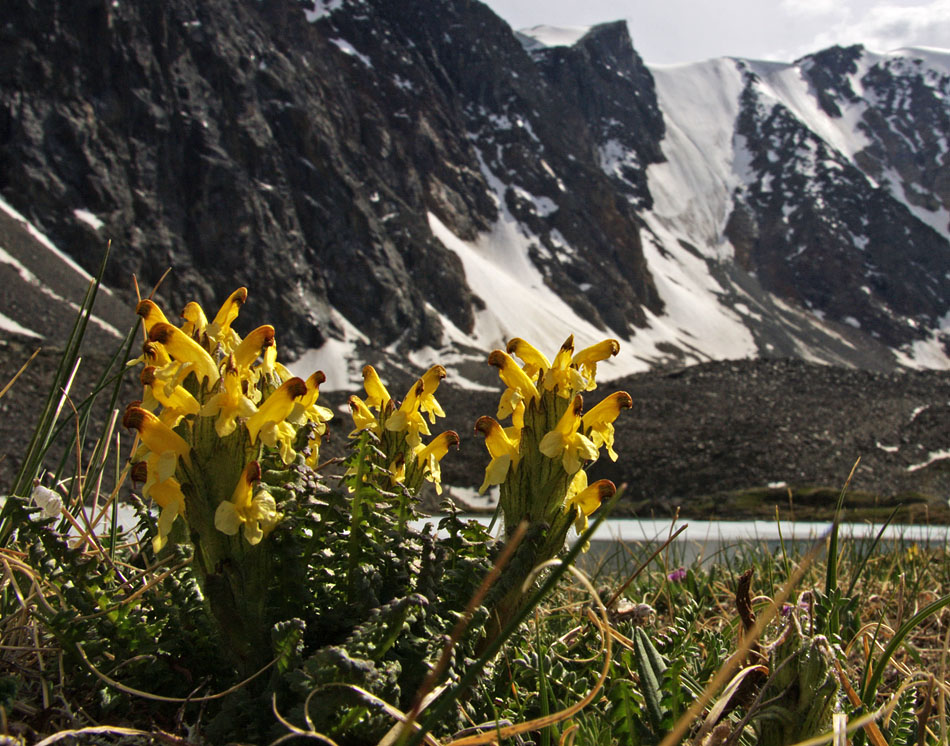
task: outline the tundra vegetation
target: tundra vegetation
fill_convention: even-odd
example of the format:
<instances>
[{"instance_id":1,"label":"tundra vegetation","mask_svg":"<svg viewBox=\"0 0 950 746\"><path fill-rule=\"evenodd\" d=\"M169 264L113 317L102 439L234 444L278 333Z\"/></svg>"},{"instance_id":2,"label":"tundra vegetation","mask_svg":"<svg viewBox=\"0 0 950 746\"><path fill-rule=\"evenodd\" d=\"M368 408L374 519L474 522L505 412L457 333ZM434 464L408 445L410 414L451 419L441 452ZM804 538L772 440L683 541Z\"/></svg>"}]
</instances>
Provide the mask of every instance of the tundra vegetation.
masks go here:
<instances>
[{"instance_id":1,"label":"tundra vegetation","mask_svg":"<svg viewBox=\"0 0 950 746\"><path fill-rule=\"evenodd\" d=\"M635 403L621 390L584 407L596 385L597 365L620 349L613 339L576 351L571 337L550 357L519 337L487 355L503 387L496 412L472 423L487 450L482 490L500 489L496 531L464 518L448 503L434 522L421 521L417 506L422 488L441 490L441 462L465 434L433 431L443 412L436 395L447 371L435 364L397 399L370 365L363 369L364 391L348 401L353 424L347 457L320 461L320 442L334 413L319 403L322 372L297 378L279 362L276 330L265 324L240 337L233 322L254 299L241 287L209 315L195 302L173 317L148 297L137 302L138 322L88 397L75 400L69 389L98 285L91 285L14 484L9 486L0 517L0 725L7 743L278 743L307 740L331 744L744 744L946 744L950 589L946 548L840 543L837 521L812 551L770 553L750 543L716 559L684 563L672 541L630 548L586 574L574 564L621 491L605 479L588 483L587 467L602 455L615 460L614 421ZM120 383L133 374L141 383L141 400L120 402ZM90 412L98 400L113 414L103 429L91 425ZM133 509L137 525L119 526L119 501ZM71 443L59 463L48 463L52 443Z\"/></svg>"}]
</instances>

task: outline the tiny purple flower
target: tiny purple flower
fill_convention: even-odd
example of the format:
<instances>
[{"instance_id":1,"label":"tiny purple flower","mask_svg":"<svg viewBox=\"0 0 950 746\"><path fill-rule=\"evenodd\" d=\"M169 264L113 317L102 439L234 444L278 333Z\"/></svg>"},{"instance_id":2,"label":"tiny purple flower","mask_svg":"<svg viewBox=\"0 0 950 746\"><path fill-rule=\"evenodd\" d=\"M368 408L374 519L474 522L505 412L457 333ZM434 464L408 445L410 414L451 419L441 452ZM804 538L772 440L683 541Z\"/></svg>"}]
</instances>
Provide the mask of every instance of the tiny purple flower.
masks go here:
<instances>
[{"instance_id":1,"label":"tiny purple flower","mask_svg":"<svg viewBox=\"0 0 950 746\"><path fill-rule=\"evenodd\" d=\"M680 582L686 578L687 574L687 569L680 567L668 574L668 581L676 583L676 582Z\"/></svg>"}]
</instances>

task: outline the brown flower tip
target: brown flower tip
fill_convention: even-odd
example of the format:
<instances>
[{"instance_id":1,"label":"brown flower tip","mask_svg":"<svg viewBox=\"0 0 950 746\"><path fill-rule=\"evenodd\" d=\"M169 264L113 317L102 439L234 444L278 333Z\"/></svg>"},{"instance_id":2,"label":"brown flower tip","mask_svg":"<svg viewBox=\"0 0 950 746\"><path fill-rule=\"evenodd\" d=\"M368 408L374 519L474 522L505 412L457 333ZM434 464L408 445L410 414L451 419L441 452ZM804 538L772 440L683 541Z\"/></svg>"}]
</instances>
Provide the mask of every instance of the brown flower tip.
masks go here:
<instances>
[{"instance_id":1,"label":"brown flower tip","mask_svg":"<svg viewBox=\"0 0 950 746\"><path fill-rule=\"evenodd\" d=\"M601 502L610 498L616 493L616 487L612 481L606 479L602 479L595 482L593 486L597 487L598 491L598 495Z\"/></svg>"},{"instance_id":2,"label":"brown flower tip","mask_svg":"<svg viewBox=\"0 0 950 746\"><path fill-rule=\"evenodd\" d=\"M297 376L288 380L284 385L286 388L287 393L290 398L295 399L300 397L307 393L307 386L305 381Z\"/></svg>"},{"instance_id":3,"label":"brown flower tip","mask_svg":"<svg viewBox=\"0 0 950 746\"><path fill-rule=\"evenodd\" d=\"M495 421L491 416L484 415L477 420L474 427L474 431L487 437L487 436L492 429Z\"/></svg>"},{"instance_id":4,"label":"brown flower tip","mask_svg":"<svg viewBox=\"0 0 950 746\"><path fill-rule=\"evenodd\" d=\"M172 336L176 328L169 323L159 322L154 325L149 333L149 341L162 344L166 344Z\"/></svg>"},{"instance_id":5,"label":"brown flower tip","mask_svg":"<svg viewBox=\"0 0 950 746\"><path fill-rule=\"evenodd\" d=\"M139 301L136 307L135 312L137 315L143 318L147 318L151 315L156 313L160 315L159 317L164 316L157 305L151 300L146 298Z\"/></svg>"},{"instance_id":6,"label":"brown flower tip","mask_svg":"<svg viewBox=\"0 0 950 746\"><path fill-rule=\"evenodd\" d=\"M146 461L141 461L132 465L129 473L131 478L134 483L139 484L145 483L148 478L148 471Z\"/></svg>"},{"instance_id":7,"label":"brown flower tip","mask_svg":"<svg viewBox=\"0 0 950 746\"><path fill-rule=\"evenodd\" d=\"M488 361L489 364L500 369L505 367L507 359L509 359L507 353L501 350L496 349L489 354Z\"/></svg>"},{"instance_id":8,"label":"brown flower tip","mask_svg":"<svg viewBox=\"0 0 950 746\"><path fill-rule=\"evenodd\" d=\"M572 402L573 412L575 416L580 416L583 411L583 399L581 394L576 394Z\"/></svg>"},{"instance_id":9,"label":"brown flower tip","mask_svg":"<svg viewBox=\"0 0 950 746\"><path fill-rule=\"evenodd\" d=\"M124 414L122 423L125 428L130 429L139 430L144 422L146 415L146 411L139 406L142 402L137 401L129 404L126 409Z\"/></svg>"}]
</instances>

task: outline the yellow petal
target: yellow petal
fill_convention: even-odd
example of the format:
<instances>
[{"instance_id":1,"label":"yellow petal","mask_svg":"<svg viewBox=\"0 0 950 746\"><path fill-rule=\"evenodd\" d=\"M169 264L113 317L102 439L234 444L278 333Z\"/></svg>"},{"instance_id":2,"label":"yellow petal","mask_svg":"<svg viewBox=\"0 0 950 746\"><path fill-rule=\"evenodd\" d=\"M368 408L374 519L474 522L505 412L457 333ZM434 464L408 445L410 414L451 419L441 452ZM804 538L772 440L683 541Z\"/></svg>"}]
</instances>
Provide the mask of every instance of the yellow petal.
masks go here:
<instances>
[{"instance_id":1,"label":"yellow petal","mask_svg":"<svg viewBox=\"0 0 950 746\"><path fill-rule=\"evenodd\" d=\"M365 403L368 407L383 411L391 399L391 398L386 388L382 383L376 370L370 365L365 365L362 371L364 386L367 396Z\"/></svg>"},{"instance_id":2,"label":"yellow petal","mask_svg":"<svg viewBox=\"0 0 950 746\"><path fill-rule=\"evenodd\" d=\"M483 494L489 486L501 484L505 481L508 471L512 463L511 455L505 454L493 459L486 468L483 482L479 489L479 494Z\"/></svg>"},{"instance_id":3,"label":"yellow petal","mask_svg":"<svg viewBox=\"0 0 950 746\"><path fill-rule=\"evenodd\" d=\"M582 421L585 429L594 427L606 423L611 423L619 416L621 409L628 409L633 407L632 397L626 391L617 391L605 398L583 415Z\"/></svg>"},{"instance_id":4,"label":"yellow petal","mask_svg":"<svg viewBox=\"0 0 950 746\"><path fill-rule=\"evenodd\" d=\"M251 461L245 467L231 496L231 502L239 511L251 507L254 486L261 480L261 470L258 461Z\"/></svg>"},{"instance_id":5,"label":"yellow petal","mask_svg":"<svg viewBox=\"0 0 950 746\"><path fill-rule=\"evenodd\" d=\"M584 516L589 516L595 512L601 505L604 500L608 499L614 495L616 491L615 485L611 481L602 479L595 482L569 499L569 504L578 507Z\"/></svg>"},{"instance_id":6,"label":"yellow petal","mask_svg":"<svg viewBox=\"0 0 950 746\"><path fill-rule=\"evenodd\" d=\"M427 459L432 458L439 462L447 453L451 446L458 447L460 441L457 433L453 431L446 431L435 437L427 446L417 451L417 463L421 466Z\"/></svg>"},{"instance_id":7,"label":"yellow petal","mask_svg":"<svg viewBox=\"0 0 950 746\"><path fill-rule=\"evenodd\" d=\"M214 523L216 529L228 535L235 535L244 521L243 517L239 514L233 503L225 501L219 504L215 512Z\"/></svg>"},{"instance_id":8,"label":"yellow petal","mask_svg":"<svg viewBox=\"0 0 950 746\"><path fill-rule=\"evenodd\" d=\"M146 333L150 332L153 326L157 323L169 323L161 309L151 299L144 299L139 301L136 307L136 314L142 318Z\"/></svg>"},{"instance_id":9,"label":"yellow petal","mask_svg":"<svg viewBox=\"0 0 950 746\"><path fill-rule=\"evenodd\" d=\"M180 385L174 387L168 392L165 383L156 379L155 366L146 366L140 375L141 382L147 387L154 398L166 409L182 415L193 415L199 413L200 405L193 395Z\"/></svg>"},{"instance_id":10,"label":"yellow petal","mask_svg":"<svg viewBox=\"0 0 950 746\"><path fill-rule=\"evenodd\" d=\"M307 393L306 383L297 376L286 381L267 398L260 406L257 412L247 420L247 428L253 444L257 439L258 433L263 426L269 422L275 423L283 421L293 410L295 401Z\"/></svg>"},{"instance_id":11,"label":"yellow petal","mask_svg":"<svg viewBox=\"0 0 950 746\"><path fill-rule=\"evenodd\" d=\"M208 325L208 321L202 308L196 301L190 301L185 307L182 312L181 316L184 322L181 326L183 332L189 336L196 337L204 333Z\"/></svg>"},{"instance_id":12,"label":"yellow petal","mask_svg":"<svg viewBox=\"0 0 950 746\"><path fill-rule=\"evenodd\" d=\"M246 287L240 287L232 293L219 309L211 325L216 335L220 336L222 332L230 329L230 326L237 317L241 308L246 301L248 293Z\"/></svg>"},{"instance_id":13,"label":"yellow petal","mask_svg":"<svg viewBox=\"0 0 950 746\"><path fill-rule=\"evenodd\" d=\"M249 333L233 351L234 365L239 368L249 368L261 354L263 350L274 344L275 334L274 326L268 325L262 325Z\"/></svg>"},{"instance_id":14,"label":"yellow petal","mask_svg":"<svg viewBox=\"0 0 950 746\"><path fill-rule=\"evenodd\" d=\"M183 438L162 423L155 415L134 404L127 407L123 420L123 427L137 430L143 443L154 453L159 454L170 451L187 460L189 456L190 446Z\"/></svg>"},{"instance_id":15,"label":"yellow petal","mask_svg":"<svg viewBox=\"0 0 950 746\"><path fill-rule=\"evenodd\" d=\"M550 361L539 351L529 343L520 338L513 338L508 343L506 348L508 353L521 359L524 363L524 370L529 377L534 378L539 371L547 371L551 366Z\"/></svg>"},{"instance_id":16,"label":"yellow petal","mask_svg":"<svg viewBox=\"0 0 950 746\"><path fill-rule=\"evenodd\" d=\"M525 400L539 399L539 393L534 383L522 369L514 361L507 353L501 350L494 350L489 354L488 363L498 369L501 380L511 389L518 391Z\"/></svg>"},{"instance_id":17,"label":"yellow petal","mask_svg":"<svg viewBox=\"0 0 950 746\"><path fill-rule=\"evenodd\" d=\"M379 424L375 416L364 401L353 395L348 398L348 403L354 423L355 429L350 433L350 437L354 437L360 430L368 430L379 435Z\"/></svg>"},{"instance_id":18,"label":"yellow petal","mask_svg":"<svg viewBox=\"0 0 950 746\"><path fill-rule=\"evenodd\" d=\"M618 354L620 347L619 342L614 339L607 339L583 349L574 355L572 362L587 379L586 390L593 390L596 386L595 380L597 367L597 363Z\"/></svg>"},{"instance_id":19,"label":"yellow petal","mask_svg":"<svg viewBox=\"0 0 950 746\"><path fill-rule=\"evenodd\" d=\"M219 374L216 364L207 351L182 331L173 325L159 322L155 324L149 333L149 341L162 344L170 356L179 362L191 364L191 369L196 375L199 381L208 381L208 385L212 385L218 380Z\"/></svg>"}]
</instances>

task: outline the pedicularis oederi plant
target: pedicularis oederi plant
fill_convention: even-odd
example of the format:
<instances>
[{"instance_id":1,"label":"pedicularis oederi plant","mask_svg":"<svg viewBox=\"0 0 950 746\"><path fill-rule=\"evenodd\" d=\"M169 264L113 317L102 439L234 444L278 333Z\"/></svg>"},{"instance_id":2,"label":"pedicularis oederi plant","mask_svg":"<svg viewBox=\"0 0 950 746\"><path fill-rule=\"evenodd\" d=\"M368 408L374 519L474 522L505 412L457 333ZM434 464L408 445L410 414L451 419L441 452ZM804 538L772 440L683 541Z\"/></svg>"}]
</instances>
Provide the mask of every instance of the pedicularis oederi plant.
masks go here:
<instances>
[{"instance_id":1,"label":"pedicularis oederi plant","mask_svg":"<svg viewBox=\"0 0 950 746\"><path fill-rule=\"evenodd\" d=\"M453 514L442 521L443 538L412 525L420 490L427 481L441 494L441 461L460 439L452 430L433 436L430 429L444 413L435 395L447 372L440 364L430 368L397 401L371 365L363 369L365 397L350 396L352 450L336 477L318 474L320 444L334 413L318 403L322 371L296 378L278 361L275 329L263 324L241 338L233 326L249 295L240 287L210 316L194 301L183 308L180 325L173 324L158 305L147 298L136 306L146 335L139 363L143 395L125 409L123 424L137 433L140 443L132 458L134 480L160 510L151 550L160 558L178 547L192 551L191 567L220 634L220 642L239 674L247 677L281 657L283 688L299 697L334 682L361 686L390 702L404 703L440 651L439 641L486 575L499 544L475 524L466 525ZM478 419L474 429L483 435L490 457L481 491L498 484L506 540L521 522L529 523L528 537L476 613L456 657L481 649L523 602L523 583L532 568L563 550L570 526L582 533L589 517L616 488L604 479L589 485L585 469L604 449L614 460L613 423L622 409L631 407L630 395L619 391L584 413L582 393L594 390L597 364L617 353L619 344L611 339L575 352L570 337L551 360L520 338L488 356L506 386L495 417ZM335 714L324 725L351 719L350 726L372 730L373 717ZM320 700L339 699L342 713L350 712L338 690Z\"/></svg>"}]
</instances>

